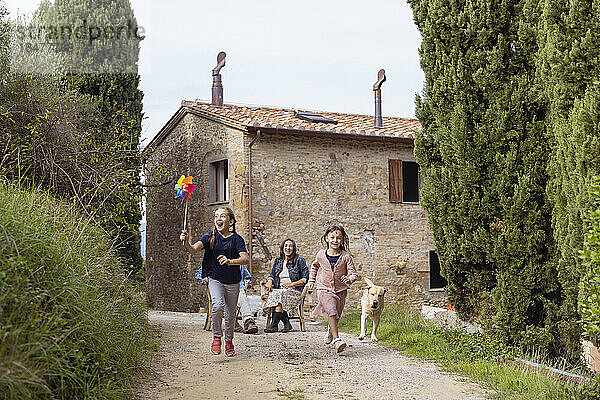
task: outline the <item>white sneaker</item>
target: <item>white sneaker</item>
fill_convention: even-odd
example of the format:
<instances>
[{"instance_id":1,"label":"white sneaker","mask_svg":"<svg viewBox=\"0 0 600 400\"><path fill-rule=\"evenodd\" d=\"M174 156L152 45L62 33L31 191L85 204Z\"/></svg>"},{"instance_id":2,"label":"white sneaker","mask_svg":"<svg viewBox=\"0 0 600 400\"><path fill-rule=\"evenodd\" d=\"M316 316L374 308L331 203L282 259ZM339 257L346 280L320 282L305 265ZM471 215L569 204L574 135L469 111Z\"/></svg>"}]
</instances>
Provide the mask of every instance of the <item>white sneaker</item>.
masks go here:
<instances>
[{"instance_id":1,"label":"white sneaker","mask_svg":"<svg viewBox=\"0 0 600 400\"><path fill-rule=\"evenodd\" d=\"M326 344L330 344L331 343L333 339L332 334L328 328L327 334L324 339L324 343Z\"/></svg>"},{"instance_id":2,"label":"white sneaker","mask_svg":"<svg viewBox=\"0 0 600 400\"><path fill-rule=\"evenodd\" d=\"M346 347L346 343L341 339L340 338L336 338L336 339L332 341L332 345L333 345L337 353L341 353L345 348Z\"/></svg>"}]
</instances>

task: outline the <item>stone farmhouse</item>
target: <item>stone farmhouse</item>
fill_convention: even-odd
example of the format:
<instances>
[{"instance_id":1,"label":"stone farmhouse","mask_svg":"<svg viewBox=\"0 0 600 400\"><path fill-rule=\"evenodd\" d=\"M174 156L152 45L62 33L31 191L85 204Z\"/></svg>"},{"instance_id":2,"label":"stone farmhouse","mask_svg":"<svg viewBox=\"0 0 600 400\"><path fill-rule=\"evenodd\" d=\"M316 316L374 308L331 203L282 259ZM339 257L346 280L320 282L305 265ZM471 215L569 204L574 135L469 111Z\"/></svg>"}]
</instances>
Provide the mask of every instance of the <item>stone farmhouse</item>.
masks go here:
<instances>
[{"instance_id":1,"label":"stone farmhouse","mask_svg":"<svg viewBox=\"0 0 600 400\"><path fill-rule=\"evenodd\" d=\"M165 310L196 310L204 301L203 288L194 280L194 273L202 261L202 252L192 256L184 251L178 238L183 225L184 206L174 199L174 183L180 175L193 176L197 189L188 205L187 226L194 241L212 228L212 212L221 205L232 207L237 217L236 231L246 239L251 257L250 269L257 282L267 275L284 239L291 238L297 242L299 252L310 263L322 245L320 239L328 225L335 223L343 225L350 237L350 249L359 273L388 288L386 302L403 302L416 306L423 304L446 306L445 281L440 275L433 238L427 222L427 214L419 204L419 190L422 182L413 152L414 132L420 128L419 121L412 119L381 116L381 83L386 79L382 69L375 87L376 116L225 104L218 65L213 72L213 102L182 101L181 106L147 146L143 153L147 186L146 270L147 298L150 307ZM362 285L359 281L350 290L347 304L351 308L359 306Z\"/></svg>"}]
</instances>

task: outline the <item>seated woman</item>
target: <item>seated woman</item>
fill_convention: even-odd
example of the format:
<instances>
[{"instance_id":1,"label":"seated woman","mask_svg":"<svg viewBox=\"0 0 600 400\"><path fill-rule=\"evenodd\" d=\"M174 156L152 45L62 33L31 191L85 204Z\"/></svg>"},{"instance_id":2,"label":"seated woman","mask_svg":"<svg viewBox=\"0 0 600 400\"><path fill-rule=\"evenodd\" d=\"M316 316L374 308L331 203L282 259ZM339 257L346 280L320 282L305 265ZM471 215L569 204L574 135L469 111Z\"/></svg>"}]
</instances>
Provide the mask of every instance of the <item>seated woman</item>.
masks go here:
<instances>
[{"instance_id":1,"label":"seated woman","mask_svg":"<svg viewBox=\"0 0 600 400\"><path fill-rule=\"evenodd\" d=\"M280 320L284 325L282 332L288 332L292 330L292 326L289 320L289 316L295 316L300 301L302 291L309 278L309 271L305 259L297 254L297 250L296 243L291 239L285 239L280 246L280 256L276 258L266 284L267 288L270 292L265 304L264 309L265 313L272 311L272 317L271 324L264 329L265 333L277 332Z\"/></svg>"}]
</instances>

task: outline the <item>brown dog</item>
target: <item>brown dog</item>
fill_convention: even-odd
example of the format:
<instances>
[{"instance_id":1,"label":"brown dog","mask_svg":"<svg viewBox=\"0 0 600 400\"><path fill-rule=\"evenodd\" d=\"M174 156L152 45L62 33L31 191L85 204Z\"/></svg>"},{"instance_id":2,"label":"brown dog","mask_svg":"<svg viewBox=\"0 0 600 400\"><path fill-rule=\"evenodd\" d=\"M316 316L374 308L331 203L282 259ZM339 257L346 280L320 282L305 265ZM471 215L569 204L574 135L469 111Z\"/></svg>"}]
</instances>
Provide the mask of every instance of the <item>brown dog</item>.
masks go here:
<instances>
[{"instance_id":1,"label":"brown dog","mask_svg":"<svg viewBox=\"0 0 600 400\"><path fill-rule=\"evenodd\" d=\"M366 277L363 277L363 280L368 286L363 292L361 300L362 311L361 318L361 330L359 340L364 340L366 333L367 316L371 318L373 322L373 327L371 335L371 341L377 341L376 333L384 306L384 295L387 289L376 285Z\"/></svg>"}]
</instances>

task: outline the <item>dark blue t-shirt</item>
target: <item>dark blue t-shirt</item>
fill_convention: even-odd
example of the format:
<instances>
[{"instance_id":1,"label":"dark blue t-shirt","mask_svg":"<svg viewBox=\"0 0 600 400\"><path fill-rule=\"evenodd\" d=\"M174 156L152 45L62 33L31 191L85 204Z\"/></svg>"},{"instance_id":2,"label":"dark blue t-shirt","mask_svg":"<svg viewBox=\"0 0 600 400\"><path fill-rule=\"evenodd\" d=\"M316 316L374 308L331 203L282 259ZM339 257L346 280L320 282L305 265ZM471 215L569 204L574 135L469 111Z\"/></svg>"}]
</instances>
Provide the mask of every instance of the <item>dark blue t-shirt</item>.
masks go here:
<instances>
[{"instance_id":1,"label":"dark blue t-shirt","mask_svg":"<svg viewBox=\"0 0 600 400\"><path fill-rule=\"evenodd\" d=\"M330 264L332 271L333 271L335 266L341 255L341 254L335 256L331 256L325 252L326 256Z\"/></svg>"},{"instance_id":2,"label":"dark blue t-shirt","mask_svg":"<svg viewBox=\"0 0 600 400\"><path fill-rule=\"evenodd\" d=\"M229 259L234 259L239 258L241 252L247 252L245 243L242 237L238 233L233 233L230 237L225 238L216 230L214 248L210 249L210 240L213 233L209 232L202 236L201 240L204 246L204 256L202 264L202 278L207 277L217 280L224 284L237 284L242 280L239 265L219 265L217 258L220 255L224 255Z\"/></svg>"}]
</instances>

